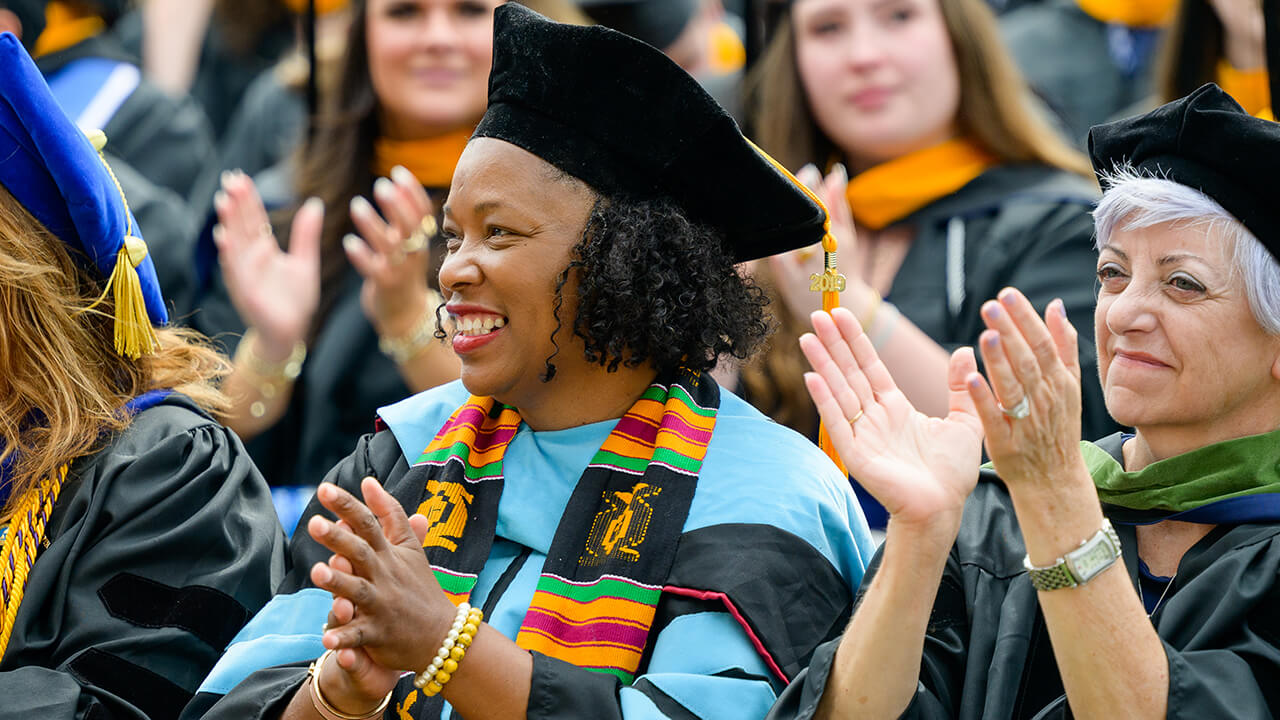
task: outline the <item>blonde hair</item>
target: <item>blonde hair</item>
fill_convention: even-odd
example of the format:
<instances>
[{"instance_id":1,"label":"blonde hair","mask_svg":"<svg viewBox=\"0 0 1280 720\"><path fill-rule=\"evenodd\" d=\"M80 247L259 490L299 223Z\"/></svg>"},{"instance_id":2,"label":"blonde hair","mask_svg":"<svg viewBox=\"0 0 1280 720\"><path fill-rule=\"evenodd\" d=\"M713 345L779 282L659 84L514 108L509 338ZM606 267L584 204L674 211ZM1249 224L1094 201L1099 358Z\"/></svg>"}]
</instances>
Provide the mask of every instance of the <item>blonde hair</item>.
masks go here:
<instances>
[{"instance_id":1,"label":"blonde hair","mask_svg":"<svg viewBox=\"0 0 1280 720\"><path fill-rule=\"evenodd\" d=\"M1086 157L1062 140L1032 105L1030 91L1002 41L994 15L983 0L938 0L953 50L959 78L960 100L956 118L961 133L976 140L1005 163L1041 163L1093 179L1092 169ZM796 60L796 40L790 14L783 15L767 48L749 81L749 96L754 112L754 134L761 147L792 170L810 162L825 168L842 154L818 126L805 95Z\"/></svg>"},{"instance_id":2,"label":"blonde hair","mask_svg":"<svg viewBox=\"0 0 1280 720\"><path fill-rule=\"evenodd\" d=\"M10 498L0 510L0 521L8 518L24 493L41 479L51 476L61 465L99 450L110 434L124 429L131 420L121 409L127 401L149 390L167 388L186 394L207 410L222 410L230 405L214 383L229 371L229 365L194 330L158 328L159 350L135 362L117 355L113 341L113 308L110 294L95 306L103 283L75 263L66 246L39 223L7 190L0 186L0 442L0 461L13 464L6 476Z\"/></svg>"}]
</instances>

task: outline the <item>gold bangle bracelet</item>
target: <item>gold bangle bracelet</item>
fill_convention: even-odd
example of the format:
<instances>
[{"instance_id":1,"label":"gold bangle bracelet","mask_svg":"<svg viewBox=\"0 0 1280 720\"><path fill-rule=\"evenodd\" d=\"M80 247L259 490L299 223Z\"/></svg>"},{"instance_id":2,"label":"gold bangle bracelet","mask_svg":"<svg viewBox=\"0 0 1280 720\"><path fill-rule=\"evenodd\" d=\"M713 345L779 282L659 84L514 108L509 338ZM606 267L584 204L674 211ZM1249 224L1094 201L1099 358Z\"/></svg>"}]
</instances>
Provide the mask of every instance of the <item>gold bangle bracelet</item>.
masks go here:
<instances>
[{"instance_id":1,"label":"gold bangle bracelet","mask_svg":"<svg viewBox=\"0 0 1280 720\"><path fill-rule=\"evenodd\" d=\"M379 341L379 350L394 361L398 365L403 365L428 347L435 339L435 334L438 308L444 301L438 292L429 289L426 306L418 321L410 331L404 335L396 337L380 336Z\"/></svg>"},{"instance_id":2,"label":"gold bangle bracelet","mask_svg":"<svg viewBox=\"0 0 1280 720\"><path fill-rule=\"evenodd\" d=\"M319 658L311 663L308 669L308 680L310 684L310 696L315 710L326 720L371 720L380 716L388 706L394 692L394 688L384 697L379 705L368 713L360 715L355 715L344 713L334 708L324 696L319 684L319 673L324 663L335 651L326 649Z\"/></svg>"},{"instance_id":3,"label":"gold bangle bracelet","mask_svg":"<svg viewBox=\"0 0 1280 720\"><path fill-rule=\"evenodd\" d=\"M234 361L237 366L241 366L259 378L271 381L294 381L299 376L307 354L306 342L300 340L295 343L289 356L283 362L271 362L264 359L257 353L257 347L260 337L256 328L250 327L245 332L236 350Z\"/></svg>"},{"instance_id":4,"label":"gold bangle bracelet","mask_svg":"<svg viewBox=\"0 0 1280 720\"><path fill-rule=\"evenodd\" d=\"M247 329L236 349L233 361L235 367L243 370L241 378L257 392L261 399L253 401L247 410L252 418L263 418L267 412L267 406L265 402L273 400L299 376L307 354L306 344L302 341L296 342L290 355L285 361L276 363L264 360L257 353L257 346L259 335L255 327Z\"/></svg>"},{"instance_id":5,"label":"gold bangle bracelet","mask_svg":"<svg viewBox=\"0 0 1280 720\"><path fill-rule=\"evenodd\" d=\"M876 320L877 314L883 302L882 296L875 289L868 287L869 292L873 295L873 299L871 303L870 311L867 315L865 321L861 318L858 319L864 333L870 334Z\"/></svg>"}]
</instances>

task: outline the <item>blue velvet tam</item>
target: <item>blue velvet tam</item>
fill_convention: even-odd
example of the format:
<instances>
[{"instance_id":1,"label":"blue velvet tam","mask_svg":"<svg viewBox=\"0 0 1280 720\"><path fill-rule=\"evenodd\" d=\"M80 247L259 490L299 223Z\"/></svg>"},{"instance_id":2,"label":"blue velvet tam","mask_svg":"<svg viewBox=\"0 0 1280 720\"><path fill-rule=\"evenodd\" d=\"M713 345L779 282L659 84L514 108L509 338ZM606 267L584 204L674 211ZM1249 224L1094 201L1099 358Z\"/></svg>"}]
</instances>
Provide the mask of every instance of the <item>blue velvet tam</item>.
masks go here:
<instances>
[{"instance_id":1,"label":"blue velvet tam","mask_svg":"<svg viewBox=\"0 0 1280 720\"><path fill-rule=\"evenodd\" d=\"M105 160L88 136L62 111L29 54L12 33L0 33L0 146L0 182L41 224L67 245L76 261L94 271L117 292L117 338L128 319L123 314L139 290L150 324L163 325L168 319L154 267L122 191ZM137 278L137 290L128 267L117 268L117 259L131 257ZM106 140L97 131L98 147ZM130 292L123 302L120 292ZM120 352L135 358L134 352Z\"/></svg>"}]
</instances>

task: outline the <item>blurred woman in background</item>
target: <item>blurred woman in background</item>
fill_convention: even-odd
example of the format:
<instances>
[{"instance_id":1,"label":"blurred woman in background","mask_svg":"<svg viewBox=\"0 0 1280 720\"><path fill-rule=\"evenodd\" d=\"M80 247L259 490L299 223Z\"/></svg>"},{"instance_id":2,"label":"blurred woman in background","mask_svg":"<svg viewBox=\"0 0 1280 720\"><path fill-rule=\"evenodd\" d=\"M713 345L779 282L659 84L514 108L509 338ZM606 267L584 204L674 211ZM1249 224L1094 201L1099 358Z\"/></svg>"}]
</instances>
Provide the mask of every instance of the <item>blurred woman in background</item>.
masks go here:
<instances>
[{"instance_id":1,"label":"blurred woman in background","mask_svg":"<svg viewBox=\"0 0 1280 720\"><path fill-rule=\"evenodd\" d=\"M1075 322L1085 322L1093 307L1090 209L1097 195L1084 158L1059 140L1031 109L1025 86L1000 43L991 11L981 0L796 0L782 19L754 77L755 133L762 147L791 168L806 166L800 178L820 188L835 219L856 228L857 242L841 245L841 268L849 283L842 300L859 318L900 387L924 413L944 415L947 407L947 352L975 341L984 326L978 312L981 301L1008 284L1021 288L1039 309L1058 296ZM801 388L801 360L793 338L779 338L759 363L742 368L741 384L762 409L811 434L817 422ZM802 328L819 295L808 292L809 274L821 268L816 252L801 251L774 259L766 265L786 328ZM1094 435L1111 429L1096 379L1094 347L1085 341L1079 351L1085 374L1085 429Z\"/></svg>"},{"instance_id":2,"label":"blurred woman in background","mask_svg":"<svg viewBox=\"0 0 1280 720\"><path fill-rule=\"evenodd\" d=\"M438 294L427 285L432 263L426 246L437 228L436 209L467 139L484 111L492 49L492 13L501 0L372 0L351 3L352 22L337 89L327 98L313 133L287 168L264 181L265 207L254 182L239 172L226 174L217 200L221 271L194 322L209 334L244 331L226 388L234 404L224 418L242 437L251 438L250 449L270 483L313 487L372 424L376 408L457 377L458 364L450 349L434 340ZM266 205L294 207L290 244L286 253L268 231Z\"/></svg>"}]
</instances>

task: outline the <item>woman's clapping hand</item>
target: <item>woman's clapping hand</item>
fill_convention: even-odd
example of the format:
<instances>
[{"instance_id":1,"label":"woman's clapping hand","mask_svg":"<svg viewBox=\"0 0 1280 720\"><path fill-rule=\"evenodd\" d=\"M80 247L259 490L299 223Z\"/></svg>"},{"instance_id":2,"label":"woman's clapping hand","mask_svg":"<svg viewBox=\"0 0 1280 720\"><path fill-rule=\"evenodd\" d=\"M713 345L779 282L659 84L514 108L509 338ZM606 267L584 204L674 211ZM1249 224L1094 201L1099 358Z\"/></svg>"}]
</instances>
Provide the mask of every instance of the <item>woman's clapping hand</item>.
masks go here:
<instances>
[{"instance_id":1,"label":"woman's clapping hand","mask_svg":"<svg viewBox=\"0 0 1280 720\"><path fill-rule=\"evenodd\" d=\"M241 172L226 172L222 179L222 188L214 202L218 220L213 237L218 250L222 277L234 306L247 326L258 329L265 356L272 360L287 358L295 343L306 338L319 303L320 291L320 239L324 214L323 203L313 198L304 203L296 215L291 228L288 250L282 250L272 230L265 207L253 181Z\"/></svg>"},{"instance_id":2,"label":"woman's clapping hand","mask_svg":"<svg viewBox=\"0 0 1280 720\"><path fill-rule=\"evenodd\" d=\"M1077 351L1077 332L1067 319L1061 299L1050 303L1042 320L1026 297L1012 287L1004 289L998 299L985 303L981 314L988 328L978 341L988 379L975 375L969 379L970 390L985 430L988 452L998 474L1013 492L1040 487L1051 491L1062 477L1085 477L1079 442L1081 438L1081 372Z\"/></svg>"},{"instance_id":3,"label":"woman's clapping hand","mask_svg":"<svg viewBox=\"0 0 1280 720\"><path fill-rule=\"evenodd\" d=\"M950 412L945 418L932 418L917 411L894 382L852 313L839 307L830 314L815 311L811 318L815 332L801 337L801 348L815 371L805 375L806 384L834 445L852 474L888 510L896 523L923 528L948 528L953 538L964 503L976 482L982 439L982 425L965 381L977 368L972 350L964 347L952 355L949 368ZM952 522L937 524L944 517Z\"/></svg>"},{"instance_id":4,"label":"woman's clapping hand","mask_svg":"<svg viewBox=\"0 0 1280 720\"><path fill-rule=\"evenodd\" d=\"M398 166L392 170L390 179L380 177L374 184L374 198L382 215L364 198L356 197L351 204L351 218L359 235L347 235L342 242L348 259L364 280L361 292L361 306L368 317L382 335L400 336L409 332L420 319L424 310L434 310L428 284L430 260L429 243L437 234L433 204L419 181L405 168Z\"/></svg>"},{"instance_id":5,"label":"woman's clapping hand","mask_svg":"<svg viewBox=\"0 0 1280 720\"><path fill-rule=\"evenodd\" d=\"M360 484L365 503L333 484L322 484L316 493L319 501L339 518L338 523L315 515L306 526L311 537L334 553L328 562L315 564L310 575L314 585L335 595L323 641L326 648L338 650L339 665L347 672L346 685L371 707L394 686L401 671L425 669L452 624L456 610L439 586L421 545L428 529L426 519L418 514L409 519L398 502L375 479L367 478Z\"/></svg>"}]
</instances>

